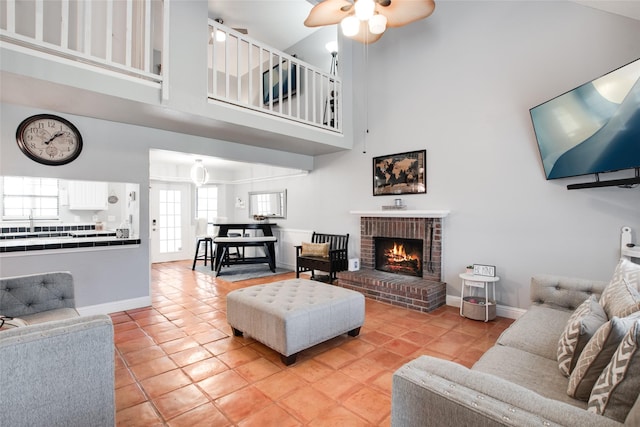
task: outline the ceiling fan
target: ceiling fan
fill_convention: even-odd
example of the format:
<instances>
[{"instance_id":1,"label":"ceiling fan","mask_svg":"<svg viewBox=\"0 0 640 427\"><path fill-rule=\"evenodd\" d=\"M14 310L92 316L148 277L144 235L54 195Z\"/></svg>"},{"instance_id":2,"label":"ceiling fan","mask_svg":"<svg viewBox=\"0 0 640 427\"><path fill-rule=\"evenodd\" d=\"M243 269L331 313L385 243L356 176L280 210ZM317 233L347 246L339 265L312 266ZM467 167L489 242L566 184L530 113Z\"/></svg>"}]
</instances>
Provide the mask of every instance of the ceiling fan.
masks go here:
<instances>
[{"instance_id":1,"label":"ceiling fan","mask_svg":"<svg viewBox=\"0 0 640 427\"><path fill-rule=\"evenodd\" d=\"M304 23L308 27L331 25L340 23L344 35L352 39L366 44L373 43L380 39L387 27L400 27L429 16L433 13L435 6L435 0L324 0L313 7Z\"/></svg>"}]
</instances>

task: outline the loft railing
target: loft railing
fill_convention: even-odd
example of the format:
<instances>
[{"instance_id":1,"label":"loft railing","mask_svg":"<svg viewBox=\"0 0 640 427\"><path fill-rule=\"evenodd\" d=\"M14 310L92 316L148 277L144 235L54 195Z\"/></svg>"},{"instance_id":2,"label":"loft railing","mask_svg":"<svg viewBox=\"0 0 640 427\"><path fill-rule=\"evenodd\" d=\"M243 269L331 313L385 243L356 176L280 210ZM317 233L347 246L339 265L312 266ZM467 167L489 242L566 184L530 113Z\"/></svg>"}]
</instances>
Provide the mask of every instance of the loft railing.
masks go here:
<instances>
[{"instance_id":1,"label":"loft railing","mask_svg":"<svg viewBox=\"0 0 640 427\"><path fill-rule=\"evenodd\" d=\"M270 114L337 132L342 132L342 104L341 100L342 88L341 80L337 75L325 72L292 56L274 49L239 32L225 26L213 20L209 20L208 95L210 99Z\"/></svg>"},{"instance_id":2,"label":"loft railing","mask_svg":"<svg viewBox=\"0 0 640 427\"><path fill-rule=\"evenodd\" d=\"M162 99L168 99L168 80L166 72L161 69L162 59L168 59L164 41L169 40L168 9L171 0L0 0L0 41L18 49L23 48L75 61L79 67L96 66L127 76L163 84ZM213 36L210 40L208 98L214 102L222 102L341 133L342 129L342 83L338 75L325 72L292 56L288 55L214 21L209 20L210 32L221 31L226 37L225 42L217 42Z\"/></svg>"},{"instance_id":3,"label":"loft railing","mask_svg":"<svg viewBox=\"0 0 640 427\"><path fill-rule=\"evenodd\" d=\"M66 58L94 65L124 74L157 82L162 81L160 65L160 55L162 50L164 5L163 0L113 0L91 1L63 0L1 0L0 5L0 40Z\"/></svg>"}]
</instances>

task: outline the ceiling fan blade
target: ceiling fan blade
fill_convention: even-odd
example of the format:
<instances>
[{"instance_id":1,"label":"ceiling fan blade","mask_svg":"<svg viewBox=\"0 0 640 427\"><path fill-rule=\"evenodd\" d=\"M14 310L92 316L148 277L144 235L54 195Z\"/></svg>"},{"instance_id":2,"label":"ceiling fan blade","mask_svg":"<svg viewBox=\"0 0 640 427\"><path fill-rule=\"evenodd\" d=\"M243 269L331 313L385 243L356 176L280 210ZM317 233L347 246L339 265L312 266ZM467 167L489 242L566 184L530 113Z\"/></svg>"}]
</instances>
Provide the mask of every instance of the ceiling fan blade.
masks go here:
<instances>
[{"instance_id":1,"label":"ceiling fan blade","mask_svg":"<svg viewBox=\"0 0 640 427\"><path fill-rule=\"evenodd\" d=\"M384 14L387 18L387 27L400 27L415 21L426 18L432 14L435 8L435 4L434 0L392 0L388 6L384 6L381 4L376 4L376 9Z\"/></svg>"},{"instance_id":2,"label":"ceiling fan blade","mask_svg":"<svg viewBox=\"0 0 640 427\"><path fill-rule=\"evenodd\" d=\"M371 44L377 42L381 38L383 34L374 34L369 31L368 27L365 23L360 25L359 32L354 36L348 38L360 42L364 44Z\"/></svg>"},{"instance_id":3,"label":"ceiling fan blade","mask_svg":"<svg viewBox=\"0 0 640 427\"><path fill-rule=\"evenodd\" d=\"M313 7L310 12L309 15L304 22L304 25L308 27L315 27L335 24L339 23L342 19L348 15L353 5L352 3L346 0L324 0Z\"/></svg>"}]
</instances>

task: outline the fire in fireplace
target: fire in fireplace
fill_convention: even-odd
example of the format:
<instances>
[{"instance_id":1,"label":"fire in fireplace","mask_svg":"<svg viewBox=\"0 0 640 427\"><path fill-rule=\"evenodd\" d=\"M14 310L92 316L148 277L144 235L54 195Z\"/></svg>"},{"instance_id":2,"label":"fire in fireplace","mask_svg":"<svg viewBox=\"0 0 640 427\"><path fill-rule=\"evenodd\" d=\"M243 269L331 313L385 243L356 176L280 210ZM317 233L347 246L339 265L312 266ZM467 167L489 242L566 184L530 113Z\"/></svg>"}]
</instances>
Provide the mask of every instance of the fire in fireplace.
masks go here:
<instances>
[{"instance_id":1,"label":"fire in fireplace","mask_svg":"<svg viewBox=\"0 0 640 427\"><path fill-rule=\"evenodd\" d=\"M423 263L423 239L418 239L375 237L374 240L375 262L375 269L377 270L404 275L422 277L423 273L422 267Z\"/></svg>"}]
</instances>

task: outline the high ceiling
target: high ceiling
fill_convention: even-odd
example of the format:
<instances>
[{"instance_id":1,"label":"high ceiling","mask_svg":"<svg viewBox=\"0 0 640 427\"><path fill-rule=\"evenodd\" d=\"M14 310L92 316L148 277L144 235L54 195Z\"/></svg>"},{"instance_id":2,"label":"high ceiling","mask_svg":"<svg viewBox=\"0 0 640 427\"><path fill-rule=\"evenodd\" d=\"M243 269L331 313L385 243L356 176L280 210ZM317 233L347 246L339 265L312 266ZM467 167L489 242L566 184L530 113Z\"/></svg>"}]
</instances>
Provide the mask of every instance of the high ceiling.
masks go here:
<instances>
[{"instance_id":1,"label":"high ceiling","mask_svg":"<svg viewBox=\"0 0 640 427\"><path fill-rule=\"evenodd\" d=\"M209 8L209 18L214 19L219 18L223 20L225 25L234 28L246 29L250 37L282 50L285 50L317 30L317 28L306 28L303 23L311 8L320 0L208 0ZM572 0L582 5L640 20L640 0ZM176 157L176 153L172 153L170 157L182 164L192 163L195 157L200 157L208 164L214 165L219 168L233 169L238 166L237 162L230 162L226 165L224 160L218 159L208 159L202 156L185 155ZM151 157L157 161L166 160L160 152ZM436 4L440 2L453 0L436 0Z\"/></svg>"},{"instance_id":2,"label":"high ceiling","mask_svg":"<svg viewBox=\"0 0 640 427\"><path fill-rule=\"evenodd\" d=\"M297 42L313 33L317 28L306 28L303 23L313 5L319 2L319 0L208 0L209 10L209 19L221 18L228 27L247 29L250 37L282 50L285 50ZM640 1L636 0L573 0L574 2L590 7L640 20ZM451 0L436 0L436 4L440 2L453 1Z\"/></svg>"},{"instance_id":3,"label":"high ceiling","mask_svg":"<svg viewBox=\"0 0 640 427\"><path fill-rule=\"evenodd\" d=\"M313 33L318 28L306 28L303 23L315 3L305 0L208 0L209 10L209 19L221 18L226 26L237 29L246 29L250 37L283 51Z\"/></svg>"},{"instance_id":4,"label":"high ceiling","mask_svg":"<svg viewBox=\"0 0 640 427\"><path fill-rule=\"evenodd\" d=\"M639 20L640 20L640 1L634 0L572 0L576 3L613 13Z\"/></svg>"}]
</instances>

